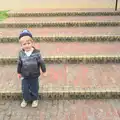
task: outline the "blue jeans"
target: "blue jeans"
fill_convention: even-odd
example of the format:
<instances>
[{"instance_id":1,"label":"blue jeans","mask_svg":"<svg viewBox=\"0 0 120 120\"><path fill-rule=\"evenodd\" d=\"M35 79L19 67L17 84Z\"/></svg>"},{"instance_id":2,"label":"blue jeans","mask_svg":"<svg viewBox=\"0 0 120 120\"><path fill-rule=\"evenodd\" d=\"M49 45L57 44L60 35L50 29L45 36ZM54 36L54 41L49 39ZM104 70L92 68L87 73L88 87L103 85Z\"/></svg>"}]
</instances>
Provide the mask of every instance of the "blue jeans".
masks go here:
<instances>
[{"instance_id":1,"label":"blue jeans","mask_svg":"<svg viewBox=\"0 0 120 120\"><path fill-rule=\"evenodd\" d=\"M38 100L38 95L39 97L38 93L39 89L39 82L38 78L23 78L22 81L22 91L23 99L26 101L31 101Z\"/></svg>"}]
</instances>

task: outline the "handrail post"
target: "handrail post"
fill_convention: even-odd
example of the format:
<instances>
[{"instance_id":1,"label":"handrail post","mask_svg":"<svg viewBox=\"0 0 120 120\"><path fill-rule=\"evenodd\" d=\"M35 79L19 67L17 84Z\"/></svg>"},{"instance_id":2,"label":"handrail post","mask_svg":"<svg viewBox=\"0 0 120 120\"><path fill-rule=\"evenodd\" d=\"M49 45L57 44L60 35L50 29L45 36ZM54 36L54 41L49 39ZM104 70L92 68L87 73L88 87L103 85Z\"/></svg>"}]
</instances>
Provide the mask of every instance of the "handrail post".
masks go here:
<instances>
[{"instance_id":1,"label":"handrail post","mask_svg":"<svg viewBox=\"0 0 120 120\"><path fill-rule=\"evenodd\" d=\"M115 9L115 11L117 11L118 1L119 0L116 0Z\"/></svg>"}]
</instances>

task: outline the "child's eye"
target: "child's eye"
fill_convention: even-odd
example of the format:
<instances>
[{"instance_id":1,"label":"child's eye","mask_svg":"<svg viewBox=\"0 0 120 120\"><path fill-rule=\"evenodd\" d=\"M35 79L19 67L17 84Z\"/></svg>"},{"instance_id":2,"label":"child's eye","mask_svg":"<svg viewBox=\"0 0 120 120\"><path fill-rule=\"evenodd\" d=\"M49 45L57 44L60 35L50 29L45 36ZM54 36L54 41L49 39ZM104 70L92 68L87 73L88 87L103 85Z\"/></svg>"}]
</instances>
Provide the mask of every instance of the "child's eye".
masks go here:
<instances>
[{"instance_id":1,"label":"child's eye","mask_svg":"<svg viewBox=\"0 0 120 120\"><path fill-rule=\"evenodd\" d=\"M29 46L31 43L32 42L28 42Z\"/></svg>"}]
</instances>

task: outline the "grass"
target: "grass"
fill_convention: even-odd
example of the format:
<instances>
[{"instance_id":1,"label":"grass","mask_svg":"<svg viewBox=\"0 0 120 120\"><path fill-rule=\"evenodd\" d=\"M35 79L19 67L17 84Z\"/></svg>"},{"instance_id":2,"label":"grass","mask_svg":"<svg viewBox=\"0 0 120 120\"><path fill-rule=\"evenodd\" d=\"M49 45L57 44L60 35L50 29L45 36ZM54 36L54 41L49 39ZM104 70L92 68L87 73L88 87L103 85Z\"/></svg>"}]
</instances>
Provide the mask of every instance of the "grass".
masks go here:
<instances>
[{"instance_id":1,"label":"grass","mask_svg":"<svg viewBox=\"0 0 120 120\"><path fill-rule=\"evenodd\" d=\"M0 21L2 21L7 18L8 18L8 11L10 10L3 10L5 11L0 11Z\"/></svg>"}]
</instances>

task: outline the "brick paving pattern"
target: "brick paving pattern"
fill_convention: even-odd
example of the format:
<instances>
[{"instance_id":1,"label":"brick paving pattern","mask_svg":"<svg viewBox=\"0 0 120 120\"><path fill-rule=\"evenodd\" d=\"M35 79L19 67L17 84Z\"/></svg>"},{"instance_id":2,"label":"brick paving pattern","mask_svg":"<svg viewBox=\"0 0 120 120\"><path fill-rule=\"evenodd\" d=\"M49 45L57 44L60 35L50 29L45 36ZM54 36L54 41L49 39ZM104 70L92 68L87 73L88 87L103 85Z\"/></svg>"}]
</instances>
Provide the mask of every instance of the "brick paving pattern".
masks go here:
<instances>
[{"instance_id":1,"label":"brick paving pattern","mask_svg":"<svg viewBox=\"0 0 120 120\"><path fill-rule=\"evenodd\" d=\"M120 73L119 75L120 68L120 64L57 64L47 64L47 69L48 75L49 76L45 77L41 75L40 78L40 84L41 86L50 88L51 87L60 89L60 87L65 86L80 86L81 88L96 87L107 88L118 87L120 84L119 77L120 79ZM7 66L7 65L5 66L0 66L0 79L1 77L0 84L0 91L10 91L12 92L21 90L21 81L17 78L16 67L16 66L11 65ZM44 88L40 88L41 93L43 89Z\"/></svg>"},{"instance_id":2,"label":"brick paving pattern","mask_svg":"<svg viewBox=\"0 0 120 120\"><path fill-rule=\"evenodd\" d=\"M107 55L112 55L119 54L120 52L120 42L106 43L96 43L96 42L94 43L90 42L92 43L87 42L83 43L79 42L70 42L72 43L66 42L52 42L54 43L46 42L42 42L40 43L36 43L35 46L36 48L40 49L42 56L61 56L61 55L65 56L88 55L92 54L93 55L98 55L102 54ZM9 57L7 56L13 57L17 57L19 51L21 47L18 43L0 43L0 57ZM13 49L10 48L14 48L14 52Z\"/></svg>"},{"instance_id":3,"label":"brick paving pattern","mask_svg":"<svg viewBox=\"0 0 120 120\"><path fill-rule=\"evenodd\" d=\"M0 120L40 120L119 120L120 118L120 101L117 99L113 100L58 100L60 101L54 100L55 101L47 100L42 101L44 100L39 101L39 105L38 108L31 108L30 104L25 108L20 108L20 101L0 101Z\"/></svg>"}]
</instances>

